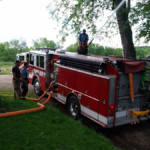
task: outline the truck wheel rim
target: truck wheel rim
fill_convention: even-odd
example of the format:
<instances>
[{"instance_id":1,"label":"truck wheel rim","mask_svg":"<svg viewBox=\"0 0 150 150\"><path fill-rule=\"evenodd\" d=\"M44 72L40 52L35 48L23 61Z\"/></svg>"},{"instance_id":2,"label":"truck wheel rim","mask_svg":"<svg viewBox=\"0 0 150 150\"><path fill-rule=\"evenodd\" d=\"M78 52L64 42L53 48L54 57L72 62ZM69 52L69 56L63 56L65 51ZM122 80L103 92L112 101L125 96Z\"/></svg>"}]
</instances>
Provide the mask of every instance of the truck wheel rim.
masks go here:
<instances>
[{"instance_id":1,"label":"truck wheel rim","mask_svg":"<svg viewBox=\"0 0 150 150\"><path fill-rule=\"evenodd\" d=\"M78 112L78 108L77 104L76 104L72 102L70 105L70 111L72 115L73 116L77 116Z\"/></svg>"},{"instance_id":2,"label":"truck wheel rim","mask_svg":"<svg viewBox=\"0 0 150 150\"><path fill-rule=\"evenodd\" d=\"M40 86L39 82L36 82L35 85L35 92L38 93L39 92Z\"/></svg>"}]
</instances>

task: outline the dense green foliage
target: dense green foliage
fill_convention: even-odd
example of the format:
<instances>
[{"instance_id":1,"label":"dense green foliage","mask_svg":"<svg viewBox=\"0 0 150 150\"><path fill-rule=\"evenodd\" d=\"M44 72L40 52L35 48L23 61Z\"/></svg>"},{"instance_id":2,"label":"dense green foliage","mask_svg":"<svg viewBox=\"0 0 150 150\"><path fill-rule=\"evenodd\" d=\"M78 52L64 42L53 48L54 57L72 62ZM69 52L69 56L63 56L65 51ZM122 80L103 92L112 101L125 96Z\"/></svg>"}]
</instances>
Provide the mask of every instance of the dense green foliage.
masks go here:
<instances>
[{"instance_id":1,"label":"dense green foliage","mask_svg":"<svg viewBox=\"0 0 150 150\"><path fill-rule=\"evenodd\" d=\"M137 29L137 33L138 31L137 37L141 38L141 37L145 38L145 41L148 42L150 38L150 4L150 0L141 0L137 1L134 8L131 8L131 0L128 0L127 3L124 3L121 8L117 11L116 15L116 19L112 19L109 23L105 24L106 28L106 29L102 28L100 23L103 22L103 16L106 12L106 10L110 12L117 7L122 0L75 0L70 2L70 0L62 0L64 1L55 0L54 2L49 5L49 10L51 17L57 21L62 27L61 34L64 40L66 36L67 36L71 33L74 33L79 34L80 30L84 28L85 28L89 31L87 32L94 34L100 39L102 38L98 35L109 37L107 36L113 36L114 30L111 29L115 29L118 27L120 32L123 48L123 50L124 56L129 57L135 58L136 56L135 50L132 38L132 31L130 25L135 25L140 24L138 28ZM119 23L117 27L116 23ZM132 12L131 16L130 12ZM138 55L137 58L139 57Z\"/></svg>"},{"instance_id":2,"label":"dense green foliage","mask_svg":"<svg viewBox=\"0 0 150 150\"><path fill-rule=\"evenodd\" d=\"M7 118L0 118L0 146L1 150L22 150L20 149L29 150L104 150L113 150L117 149L113 144L101 135L95 132L84 126L80 122L76 121L68 116L64 115L55 108L47 105L46 110L22 115L19 115ZM10 111L21 109L25 109L37 107L36 102L31 101L13 100L13 98L0 97L1 101L1 105L6 108Z\"/></svg>"},{"instance_id":3,"label":"dense green foliage","mask_svg":"<svg viewBox=\"0 0 150 150\"><path fill-rule=\"evenodd\" d=\"M25 41L13 40L9 42L0 43L0 62L14 62L16 59L16 54L24 52L28 52L29 50L33 48L48 47L55 48L60 46L53 41L49 40L48 40L45 38L39 38L41 39L33 40L33 47L32 45L29 49L27 46Z\"/></svg>"},{"instance_id":4,"label":"dense green foliage","mask_svg":"<svg viewBox=\"0 0 150 150\"><path fill-rule=\"evenodd\" d=\"M5 62L14 62L16 58L16 54L18 53L25 52L29 51L29 49L26 45L26 42L25 41L13 40L9 42L0 43L0 62L4 61Z\"/></svg>"},{"instance_id":5,"label":"dense green foliage","mask_svg":"<svg viewBox=\"0 0 150 150\"><path fill-rule=\"evenodd\" d=\"M4 71L3 69L3 73L9 73L10 71L10 66L11 64L12 65L16 58L16 54L18 53L25 52L29 51L32 47L30 49L26 46L26 42L25 41L13 40L13 41L1 43L0 44L0 68L5 68L6 70ZM92 43L89 47L89 54L98 55L109 56L113 56L122 57L122 49L120 48L118 48L104 47L98 44L94 44ZM53 48L60 47L55 42L47 40L46 38L40 38L40 39L33 41L33 46L34 48L39 47L49 47ZM146 55L150 55L150 47L146 46L148 47L136 47L137 59L144 59L148 56ZM71 52L76 52L78 45L77 43L71 45L66 49ZM10 65L7 63L8 64L1 63L1 62L10 62Z\"/></svg>"},{"instance_id":6,"label":"dense green foliage","mask_svg":"<svg viewBox=\"0 0 150 150\"><path fill-rule=\"evenodd\" d=\"M132 23L132 25L137 25L138 23L137 30L137 39L141 38L145 38L145 42L149 42L150 38L150 0L139 0L136 5L132 10L132 12L130 16Z\"/></svg>"},{"instance_id":7,"label":"dense green foliage","mask_svg":"<svg viewBox=\"0 0 150 150\"><path fill-rule=\"evenodd\" d=\"M143 59L147 58L148 55L150 55L150 47L148 46L144 46L142 47L136 47L137 59Z\"/></svg>"},{"instance_id":8,"label":"dense green foliage","mask_svg":"<svg viewBox=\"0 0 150 150\"><path fill-rule=\"evenodd\" d=\"M14 62L0 62L0 66L1 70L0 74L10 74L13 66L14 64Z\"/></svg>"},{"instance_id":9,"label":"dense green foliage","mask_svg":"<svg viewBox=\"0 0 150 150\"><path fill-rule=\"evenodd\" d=\"M62 24L62 30L61 32L63 36L67 36L69 31L77 32L79 33L81 29L82 28L86 26L86 27L90 33L91 30L91 33L95 34L97 30L100 26L99 27L99 22L101 22L103 18L103 16L106 10L112 11L122 0L75 0L71 3L70 0L62 0L64 1L55 0L54 2L49 5L49 10L51 17L55 19L60 24L58 25ZM132 6L131 8L132 1L128 0L126 4L127 5L124 11L122 14L123 16L123 13L130 13L129 18L131 25L139 25L137 29L137 37L141 38L141 37L145 38L146 43L150 40L150 11L150 0L138 0L133 8ZM118 26L111 24L111 26L109 27L115 28ZM114 23L114 19L110 21ZM65 16L63 15L66 14Z\"/></svg>"},{"instance_id":10,"label":"dense green foliage","mask_svg":"<svg viewBox=\"0 0 150 150\"><path fill-rule=\"evenodd\" d=\"M69 31L77 32L79 33L82 27L83 28L86 24L86 28L93 33L96 33L97 26L97 22L101 21L100 20L100 17L103 16L104 10L113 8L112 7L112 4L113 0L105 0L107 1L99 0L91 0L93 1L87 0L75 0L70 2L70 0L62 0L64 1L55 0L54 2L49 5L49 9L51 17L57 20L62 27L62 34L63 36L67 36ZM64 15L65 14L67 15Z\"/></svg>"},{"instance_id":11,"label":"dense green foliage","mask_svg":"<svg viewBox=\"0 0 150 150\"><path fill-rule=\"evenodd\" d=\"M39 38L41 39L33 40L33 47L36 48L42 48L40 47L45 48L56 48L57 46L55 42L47 39L48 38Z\"/></svg>"},{"instance_id":12,"label":"dense green foliage","mask_svg":"<svg viewBox=\"0 0 150 150\"><path fill-rule=\"evenodd\" d=\"M88 53L94 55L108 56L112 55L110 56L115 56L122 57L122 49L120 48L116 48L104 47L97 44L91 44L88 49ZM78 44L76 43L71 45L66 49L71 52L76 52L77 50Z\"/></svg>"},{"instance_id":13,"label":"dense green foliage","mask_svg":"<svg viewBox=\"0 0 150 150\"><path fill-rule=\"evenodd\" d=\"M120 48L118 48L104 47L97 44L91 44L88 49L89 54L96 55L107 56L111 56L122 57L122 49ZM149 56L150 54L150 47L146 46L148 47L144 46L146 47L136 47L136 51L137 57L135 58L140 59L146 59L148 54ZM68 48L67 47L68 51L72 52L76 52L77 50L78 44L76 43L72 45L71 44Z\"/></svg>"}]
</instances>

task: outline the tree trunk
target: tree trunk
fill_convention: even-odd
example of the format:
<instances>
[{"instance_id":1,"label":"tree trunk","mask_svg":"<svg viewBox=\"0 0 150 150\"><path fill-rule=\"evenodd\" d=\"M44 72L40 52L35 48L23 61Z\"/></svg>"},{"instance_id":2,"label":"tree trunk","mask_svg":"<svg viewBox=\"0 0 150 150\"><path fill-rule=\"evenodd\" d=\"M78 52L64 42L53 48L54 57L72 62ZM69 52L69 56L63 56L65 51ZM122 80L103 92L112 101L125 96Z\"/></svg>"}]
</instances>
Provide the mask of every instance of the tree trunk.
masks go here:
<instances>
[{"instance_id":1,"label":"tree trunk","mask_svg":"<svg viewBox=\"0 0 150 150\"><path fill-rule=\"evenodd\" d=\"M130 26L128 18L129 8L127 8L126 3L124 3L121 8L117 11L116 16L117 14L117 18L119 29L120 34L123 47L123 51L124 57L136 58L136 53L133 42L132 33L131 26ZM122 0L115 0L116 5L117 7Z\"/></svg>"}]
</instances>

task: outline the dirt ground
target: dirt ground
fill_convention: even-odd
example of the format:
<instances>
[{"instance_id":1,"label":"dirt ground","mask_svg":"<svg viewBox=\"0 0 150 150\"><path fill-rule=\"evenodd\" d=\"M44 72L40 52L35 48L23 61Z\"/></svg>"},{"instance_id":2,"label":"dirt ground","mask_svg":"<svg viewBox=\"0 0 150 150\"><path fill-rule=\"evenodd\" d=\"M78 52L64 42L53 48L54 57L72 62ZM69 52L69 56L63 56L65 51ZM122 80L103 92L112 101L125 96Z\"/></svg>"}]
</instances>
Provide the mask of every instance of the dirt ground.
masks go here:
<instances>
[{"instance_id":1,"label":"dirt ground","mask_svg":"<svg viewBox=\"0 0 150 150\"><path fill-rule=\"evenodd\" d=\"M126 125L109 129L105 129L103 128L99 125L90 120L83 116L79 119L82 123L82 124L103 135L107 138L116 146L124 150L131 150L129 149L136 150L150 150L150 121L148 121L140 122L140 124L134 125ZM10 75L0 75L0 88L4 88L8 89L12 88L12 82L11 80L12 76ZM66 107L62 104L58 102L54 99L52 99L50 103L50 104L58 109L62 112L66 114L67 114ZM30 85L29 87L30 91L33 91L33 87Z\"/></svg>"}]
</instances>

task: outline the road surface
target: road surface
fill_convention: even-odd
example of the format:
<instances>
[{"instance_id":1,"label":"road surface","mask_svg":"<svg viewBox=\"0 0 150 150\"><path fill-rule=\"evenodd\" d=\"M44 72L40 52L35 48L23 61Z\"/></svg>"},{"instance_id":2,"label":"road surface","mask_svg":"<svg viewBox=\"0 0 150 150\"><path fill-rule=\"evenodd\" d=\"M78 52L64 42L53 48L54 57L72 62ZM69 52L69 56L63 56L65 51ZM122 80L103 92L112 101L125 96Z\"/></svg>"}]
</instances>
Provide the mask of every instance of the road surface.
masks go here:
<instances>
[{"instance_id":1,"label":"road surface","mask_svg":"<svg viewBox=\"0 0 150 150\"><path fill-rule=\"evenodd\" d=\"M11 74L9 75L0 75L0 89L13 89L12 79L12 75ZM33 86L31 85L29 85L29 90L32 91L33 91Z\"/></svg>"}]
</instances>

